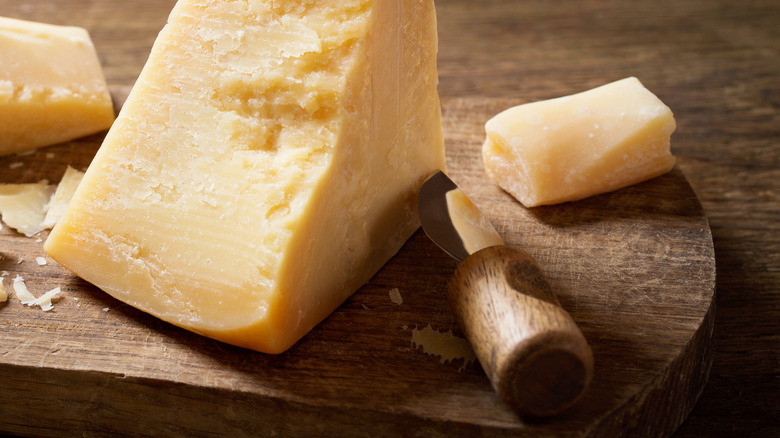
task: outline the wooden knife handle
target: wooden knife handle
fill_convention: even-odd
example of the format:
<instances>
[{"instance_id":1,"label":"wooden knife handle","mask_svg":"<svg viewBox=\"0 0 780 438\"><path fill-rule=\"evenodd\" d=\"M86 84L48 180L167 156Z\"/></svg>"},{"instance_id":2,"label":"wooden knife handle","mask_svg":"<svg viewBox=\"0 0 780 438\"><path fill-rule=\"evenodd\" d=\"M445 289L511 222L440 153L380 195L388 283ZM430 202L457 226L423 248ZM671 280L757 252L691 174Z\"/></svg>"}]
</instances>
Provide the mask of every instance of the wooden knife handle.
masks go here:
<instances>
[{"instance_id":1,"label":"wooden knife handle","mask_svg":"<svg viewBox=\"0 0 780 438\"><path fill-rule=\"evenodd\" d=\"M508 246L496 246L483 249L470 256L460 264L448 286L449 302L464 332L497 393L520 415L547 416L559 413L576 402L590 383L593 373L593 356L588 343L572 318L560 305L543 273L531 256L521 249Z\"/></svg>"}]
</instances>

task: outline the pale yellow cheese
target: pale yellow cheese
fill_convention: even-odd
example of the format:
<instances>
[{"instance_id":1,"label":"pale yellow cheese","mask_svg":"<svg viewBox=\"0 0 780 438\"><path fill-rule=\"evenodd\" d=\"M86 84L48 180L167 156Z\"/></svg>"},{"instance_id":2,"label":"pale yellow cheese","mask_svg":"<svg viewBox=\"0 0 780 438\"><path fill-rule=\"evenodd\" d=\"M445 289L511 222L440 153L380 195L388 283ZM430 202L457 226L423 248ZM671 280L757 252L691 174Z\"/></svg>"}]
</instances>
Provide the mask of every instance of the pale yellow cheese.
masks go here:
<instances>
[{"instance_id":1,"label":"pale yellow cheese","mask_svg":"<svg viewBox=\"0 0 780 438\"><path fill-rule=\"evenodd\" d=\"M528 207L571 201L614 190L658 176L672 169L676 161L670 150L670 136L677 127L671 110L635 78L631 77L578 94L516 106L500 113L486 123L487 138L483 146L483 162L488 175L493 181Z\"/></svg>"},{"instance_id":2,"label":"pale yellow cheese","mask_svg":"<svg viewBox=\"0 0 780 438\"><path fill-rule=\"evenodd\" d=\"M13 281L13 286L15 293L21 304L26 305L29 307L38 306L44 311L49 311L53 309L53 303L57 302L60 298L61 288L57 287L36 298L28 289L23 278L17 275ZM2 282L0 280L0 286L2 286Z\"/></svg>"},{"instance_id":3,"label":"pale yellow cheese","mask_svg":"<svg viewBox=\"0 0 780 438\"><path fill-rule=\"evenodd\" d=\"M27 289L24 279L21 276L17 275L13 280L13 288L16 296L23 305L27 305L28 307L33 306L37 298Z\"/></svg>"},{"instance_id":4,"label":"pale yellow cheese","mask_svg":"<svg viewBox=\"0 0 780 438\"><path fill-rule=\"evenodd\" d=\"M64 213L84 173L68 166L59 184L55 186L44 180L38 183L22 184L0 184L0 212L3 221L16 230L30 237L45 229L53 227Z\"/></svg>"},{"instance_id":5,"label":"pale yellow cheese","mask_svg":"<svg viewBox=\"0 0 780 438\"><path fill-rule=\"evenodd\" d=\"M94 46L86 30L78 27L58 26L0 17L0 155L25 151L66 141L108 129L114 118L112 102Z\"/></svg>"},{"instance_id":6,"label":"pale yellow cheese","mask_svg":"<svg viewBox=\"0 0 780 438\"><path fill-rule=\"evenodd\" d=\"M84 172L79 171L70 166L68 166L49 203L42 225L47 228L53 227L64 214L70 201L84 174Z\"/></svg>"},{"instance_id":7,"label":"pale yellow cheese","mask_svg":"<svg viewBox=\"0 0 780 438\"><path fill-rule=\"evenodd\" d=\"M56 287L37 298L30 304L27 306L32 306L36 305L40 307L44 311L49 311L53 309L53 304L59 301L60 297L61 289L60 287Z\"/></svg>"},{"instance_id":8,"label":"pale yellow cheese","mask_svg":"<svg viewBox=\"0 0 780 438\"><path fill-rule=\"evenodd\" d=\"M10 227L30 237L47 228L44 222L51 198L56 188L45 180L38 183L18 184L0 184L0 210L2 221Z\"/></svg>"},{"instance_id":9,"label":"pale yellow cheese","mask_svg":"<svg viewBox=\"0 0 780 438\"><path fill-rule=\"evenodd\" d=\"M430 173L445 166L436 67L437 36L434 5L432 0L272 1L241 2L180 0L175 7L121 113L80 184L63 219L54 228L44 247L47 253L64 266L119 299L174 324L223 341L269 353L283 352L334 310L376 272L420 225L416 212L416 191Z\"/></svg>"},{"instance_id":10,"label":"pale yellow cheese","mask_svg":"<svg viewBox=\"0 0 780 438\"><path fill-rule=\"evenodd\" d=\"M3 303L7 301L8 295L6 288L5 290L4 281L5 277L0 277L0 303Z\"/></svg>"}]
</instances>

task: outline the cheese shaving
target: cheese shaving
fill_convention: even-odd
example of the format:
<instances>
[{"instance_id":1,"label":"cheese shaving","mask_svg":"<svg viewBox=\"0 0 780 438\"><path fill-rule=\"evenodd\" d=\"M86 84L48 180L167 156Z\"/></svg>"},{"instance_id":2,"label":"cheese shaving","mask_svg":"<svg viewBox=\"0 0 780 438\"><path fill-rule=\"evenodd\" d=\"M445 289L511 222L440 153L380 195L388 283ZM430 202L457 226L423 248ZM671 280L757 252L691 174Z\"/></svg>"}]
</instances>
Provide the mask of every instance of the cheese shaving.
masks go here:
<instances>
[{"instance_id":1,"label":"cheese shaving","mask_svg":"<svg viewBox=\"0 0 780 438\"><path fill-rule=\"evenodd\" d=\"M391 288L389 292L389 297L391 301L395 304L400 305L403 303L403 299L401 295L400 290L397 288Z\"/></svg>"},{"instance_id":2,"label":"cheese shaving","mask_svg":"<svg viewBox=\"0 0 780 438\"><path fill-rule=\"evenodd\" d=\"M6 225L29 237L33 236L46 228L43 224L50 200L55 190L55 185L49 185L45 180L34 184L0 184L0 212Z\"/></svg>"},{"instance_id":3,"label":"cheese shaving","mask_svg":"<svg viewBox=\"0 0 780 438\"><path fill-rule=\"evenodd\" d=\"M45 217L43 221L43 227L51 228L59 221L66 211L71 199L85 173L68 166L50 201Z\"/></svg>"},{"instance_id":4,"label":"cheese shaving","mask_svg":"<svg viewBox=\"0 0 780 438\"><path fill-rule=\"evenodd\" d=\"M4 222L9 226L30 237L48 228L52 228L64 214L70 201L84 174L68 165L62 180L57 186L51 185L45 180L35 184L0 184L0 213Z\"/></svg>"},{"instance_id":5,"label":"cheese shaving","mask_svg":"<svg viewBox=\"0 0 780 438\"><path fill-rule=\"evenodd\" d=\"M424 353L441 358L441 363L451 362L457 359L463 359L463 365L459 368L459 372L463 370L475 360L476 356L472 349L468 340L453 335L451 330L446 332L440 332L432 328L431 323L422 330L412 329L412 344L417 349L422 348Z\"/></svg>"},{"instance_id":6,"label":"cheese shaving","mask_svg":"<svg viewBox=\"0 0 780 438\"><path fill-rule=\"evenodd\" d=\"M17 275L13 281L13 287L17 297L23 305L27 305L28 307L39 306L44 311L49 311L53 309L53 303L57 301L60 297L61 288L57 287L37 298L28 290L22 277Z\"/></svg>"},{"instance_id":7,"label":"cheese shaving","mask_svg":"<svg viewBox=\"0 0 780 438\"><path fill-rule=\"evenodd\" d=\"M58 300L61 289L60 287L56 287L35 300L31 305L37 305L44 311L49 311L53 309L53 302L56 302Z\"/></svg>"},{"instance_id":8,"label":"cheese shaving","mask_svg":"<svg viewBox=\"0 0 780 438\"><path fill-rule=\"evenodd\" d=\"M30 306L35 302L36 298L33 294L29 292L22 277L17 275L13 281L13 288L18 299L20 300L21 304Z\"/></svg>"}]
</instances>

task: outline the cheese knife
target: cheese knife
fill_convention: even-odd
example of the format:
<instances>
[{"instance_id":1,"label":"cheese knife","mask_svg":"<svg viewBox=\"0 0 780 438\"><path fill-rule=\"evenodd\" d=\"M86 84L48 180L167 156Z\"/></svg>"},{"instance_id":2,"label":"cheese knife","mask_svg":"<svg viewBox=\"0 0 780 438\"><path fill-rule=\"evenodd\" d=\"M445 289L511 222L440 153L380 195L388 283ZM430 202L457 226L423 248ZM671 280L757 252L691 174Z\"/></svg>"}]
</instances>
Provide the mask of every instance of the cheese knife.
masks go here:
<instances>
[{"instance_id":1,"label":"cheese knife","mask_svg":"<svg viewBox=\"0 0 780 438\"><path fill-rule=\"evenodd\" d=\"M558 414L574 404L586 390L593 376L593 355L585 337L571 317L561 306L541 269L531 256L520 248L506 245L490 223L457 185L443 172L439 171L430 176L422 185L418 195L418 208L423 230L442 249L460 262L447 287L449 302L458 322L498 395L516 412L523 416L543 417Z\"/></svg>"}]
</instances>

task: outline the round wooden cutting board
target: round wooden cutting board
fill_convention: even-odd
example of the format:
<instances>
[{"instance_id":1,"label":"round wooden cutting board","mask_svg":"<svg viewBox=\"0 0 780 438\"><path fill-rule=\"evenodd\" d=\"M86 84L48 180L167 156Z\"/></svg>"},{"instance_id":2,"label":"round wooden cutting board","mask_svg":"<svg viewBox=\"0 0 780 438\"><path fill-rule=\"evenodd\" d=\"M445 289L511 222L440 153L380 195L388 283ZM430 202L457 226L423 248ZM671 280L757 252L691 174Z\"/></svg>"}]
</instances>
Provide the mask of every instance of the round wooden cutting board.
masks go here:
<instances>
[{"instance_id":1,"label":"round wooden cutting board","mask_svg":"<svg viewBox=\"0 0 780 438\"><path fill-rule=\"evenodd\" d=\"M684 420L704 387L710 370L714 317L715 257L709 225L698 199L681 171L677 168L663 176L625 189L575 202L527 209L489 181L483 170L479 146L484 140L484 131L474 124L473 115L488 116L520 103L516 101L459 99L446 101L445 114L450 174L490 218L507 243L519 246L533 255L547 274L563 305L574 317L593 349L596 364L593 385L577 407L559 418L530 426L529 436L548 433L615 436L622 433L639 436L657 436L670 433Z\"/></svg>"},{"instance_id":2,"label":"round wooden cutting board","mask_svg":"<svg viewBox=\"0 0 780 438\"><path fill-rule=\"evenodd\" d=\"M273 356L240 349L173 327L109 297L51 261L42 267L34 259L43 255L41 240L20 236L5 226L0 232L0 267L8 290L13 277L21 275L34 295L61 286L63 298L50 313L24 306L13 296L0 308L0 399L15 401L0 421L0 432L34 435L140 433L152 435L353 436L662 436L671 434L686 417L705 385L710 368L714 310L715 260L709 225L695 194L679 169L652 180L610 193L567 204L527 209L487 179L480 160L485 120L520 101L465 98L442 101L449 174L486 214L507 243L527 250L545 271L564 308L570 312L591 345L595 359L595 378L581 401L561 415L543 420L521 419L500 402L479 365L430 355L411 341L424 328L461 335L446 302L445 289L457 264L419 231L375 277L288 352ZM20 156L0 157L0 183L34 182L44 178L56 183L68 164L84 170L103 138L98 135ZM46 421L30 418L30 412L39 413Z\"/></svg>"}]
</instances>

